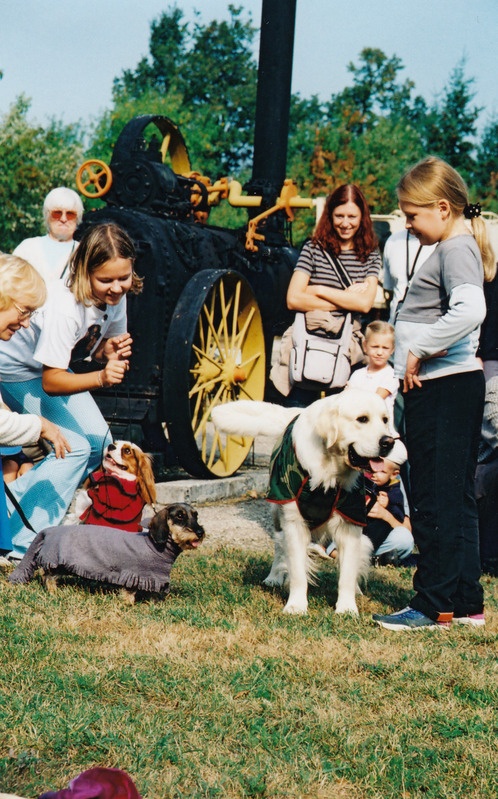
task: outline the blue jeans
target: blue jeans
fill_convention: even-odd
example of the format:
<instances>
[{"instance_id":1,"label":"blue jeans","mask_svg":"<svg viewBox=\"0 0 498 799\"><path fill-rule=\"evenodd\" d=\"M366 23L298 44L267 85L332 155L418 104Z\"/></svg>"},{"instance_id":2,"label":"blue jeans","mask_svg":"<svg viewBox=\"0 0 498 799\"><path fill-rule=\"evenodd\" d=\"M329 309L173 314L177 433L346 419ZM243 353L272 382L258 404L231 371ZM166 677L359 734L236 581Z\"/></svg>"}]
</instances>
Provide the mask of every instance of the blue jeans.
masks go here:
<instances>
[{"instance_id":1,"label":"blue jeans","mask_svg":"<svg viewBox=\"0 0 498 799\"><path fill-rule=\"evenodd\" d=\"M52 452L21 477L12 482L8 487L19 502L25 515L36 532L60 523L70 504L75 491L88 474L100 466L104 449L112 440L108 426L94 400L88 392L65 396L49 396L43 390L40 377L29 381L2 384L2 393L7 404L14 411L31 413L43 416L59 426L71 447L71 452L66 454L65 458L56 458ZM14 555L23 556L35 536L35 532L26 527L17 512L11 506L10 528Z\"/></svg>"},{"instance_id":2,"label":"blue jeans","mask_svg":"<svg viewBox=\"0 0 498 799\"><path fill-rule=\"evenodd\" d=\"M483 609L483 591L479 581L480 573L478 518L474 489L474 479L484 403L485 382L482 371L474 371L423 381L423 388L415 388L404 394L407 450L410 467L413 536L420 553L413 583L416 594L410 605L436 621L441 613L453 613L457 616L481 613Z\"/></svg>"},{"instance_id":3,"label":"blue jeans","mask_svg":"<svg viewBox=\"0 0 498 799\"><path fill-rule=\"evenodd\" d=\"M372 556L379 556L390 553L395 553L401 562L412 554L414 546L414 541L411 531L402 525L392 528L390 532L382 543L377 547Z\"/></svg>"}]
</instances>

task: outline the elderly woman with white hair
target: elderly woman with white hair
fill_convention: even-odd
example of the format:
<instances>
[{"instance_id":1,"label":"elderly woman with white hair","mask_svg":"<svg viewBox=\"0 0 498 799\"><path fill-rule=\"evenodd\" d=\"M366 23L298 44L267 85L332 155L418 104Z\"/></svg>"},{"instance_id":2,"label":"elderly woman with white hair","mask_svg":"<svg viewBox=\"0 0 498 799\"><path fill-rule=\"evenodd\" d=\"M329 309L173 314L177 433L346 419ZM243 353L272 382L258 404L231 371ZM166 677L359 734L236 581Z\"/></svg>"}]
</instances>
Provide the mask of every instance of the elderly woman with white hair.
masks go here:
<instances>
[{"instance_id":1,"label":"elderly woman with white hair","mask_svg":"<svg viewBox=\"0 0 498 799\"><path fill-rule=\"evenodd\" d=\"M50 191L46 196L43 207L43 216L48 231L46 235L24 239L16 248L13 254L22 258L32 264L47 282L63 277L71 256L77 247L77 243L73 238L77 226L81 221L84 209L80 196L74 191L66 187L57 187Z\"/></svg>"}]
</instances>

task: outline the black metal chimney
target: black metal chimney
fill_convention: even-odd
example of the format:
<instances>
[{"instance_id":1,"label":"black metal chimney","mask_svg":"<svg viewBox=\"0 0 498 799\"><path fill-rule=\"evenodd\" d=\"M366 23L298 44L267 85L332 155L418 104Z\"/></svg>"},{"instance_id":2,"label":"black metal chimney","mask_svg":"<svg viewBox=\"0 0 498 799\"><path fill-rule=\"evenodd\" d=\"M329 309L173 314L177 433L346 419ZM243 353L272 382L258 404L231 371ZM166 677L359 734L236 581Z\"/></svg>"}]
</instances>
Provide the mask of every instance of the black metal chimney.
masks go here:
<instances>
[{"instance_id":1,"label":"black metal chimney","mask_svg":"<svg viewBox=\"0 0 498 799\"><path fill-rule=\"evenodd\" d=\"M262 9L254 145L253 171L251 179L245 188L250 193L263 195L265 200L271 204L280 193L286 174L287 149L288 137L295 24L296 0L262 0Z\"/></svg>"}]
</instances>

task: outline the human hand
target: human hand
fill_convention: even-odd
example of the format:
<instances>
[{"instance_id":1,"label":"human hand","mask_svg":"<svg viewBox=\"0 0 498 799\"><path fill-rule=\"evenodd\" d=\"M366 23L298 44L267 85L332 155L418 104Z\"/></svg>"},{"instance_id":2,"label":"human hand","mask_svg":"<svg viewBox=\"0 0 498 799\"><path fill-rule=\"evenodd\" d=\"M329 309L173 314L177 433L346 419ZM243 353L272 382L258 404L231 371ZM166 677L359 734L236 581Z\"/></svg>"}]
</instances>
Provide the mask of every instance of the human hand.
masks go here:
<instances>
[{"instance_id":1,"label":"human hand","mask_svg":"<svg viewBox=\"0 0 498 799\"><path fill-rule=\"evenodd\" d=\"M100 372L102 385L105 388L119 384L122 382L129 367L129 362L126 360L110 359L102 371Z\"/></svg>"},{"instance_id":2,"label":"human hand","mask_svg":"<svg viewBox=\"0 0 498 799\"><path fill-rule=\"evenodd\" d=\"M108 339L105 344L102 351L103 356L108 360L116 359L119 360L128 360L132 353L132 346L133 341L129 333L125 333Z\"/></svg>"},{"instance_id":3,"label":"human hand","mask_svg":"<svg viewBox=\"0 0 498 799\"><path fill-rule=\"evenodd\" d=\"M377 501L383 508L387 508L388 504L389 501L387 492L383 491L380 491L377 496Z\"/></svg>"},{"instance_id":4,"label":"human hand","mask_svg":"<svg viewBox=\"0 0 498 799\"><path fill-rule=\"evenodd\" d=\"M368 513L367 516L371 518L380 519L384 519L385 521L386 515L386 510L378 500L377 500Z\"/></svg>"},{"instance_id":5,"label":"human hand","mask_svg":"<svg viewBox=\"0 0 498 799\"><path fill-rule=\"evenodd\" d=\"M415 387L422 388L422 382L418 376L421 364L421 360L410 351L408 353L405 374L403 384L403 393L407 392Z\"/></svg>"},{"instance_id":6,"label":"human hand","mask_svg":"<svg viewBox=\"0 0 498 799\"><path fill-rule=\"evenodd\" d=\"M56 458L64 458L66 453L72 451L69 443L62 433L59 427L44 417L40 417L41 423L42 424L41 428L40 437L49 441L52 445Z\"/></svg>"},{"instance_id":7,"label":"human hand","mask_svg":"<svg viewBox=\"0 0 498 799\"><path fill-rule=\"evenodd\" d=\"M369 285L365 282L359 282L353 284L349 286L344 290L350 293L355 293L353 294L363 293L369 290Z\"/></svg>"}]
</instances>

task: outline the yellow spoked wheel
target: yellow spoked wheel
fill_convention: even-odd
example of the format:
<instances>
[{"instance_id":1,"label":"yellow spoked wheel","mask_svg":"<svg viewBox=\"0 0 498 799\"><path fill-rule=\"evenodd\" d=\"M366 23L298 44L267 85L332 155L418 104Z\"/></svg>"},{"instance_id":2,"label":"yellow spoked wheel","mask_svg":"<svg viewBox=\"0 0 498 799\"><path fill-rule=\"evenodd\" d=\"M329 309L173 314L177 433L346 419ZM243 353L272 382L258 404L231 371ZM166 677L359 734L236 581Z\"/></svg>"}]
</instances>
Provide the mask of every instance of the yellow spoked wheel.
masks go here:
<instances>
[{"instance_id":1,"label":"yellow spoked wheel","mask_svg":"<svg viewBox=\"0 0 498 799\"><path fill-rule=\"evenodd\" d=\"M112 173L110 167L103 161L96 159L92 159L87 161L79 167L76 177L76 182L78 190L87 198L100 198L108 192L112 185Z\"/></svg>"},{"instance_id":2,"label":"yellow spoked wheel","mask_svg":"<svg viewBox=\"0 0 498 799\"><path fill-rule=\"evenodd\" d=\"M169 328L165 356L164 385L165 415L170 441L182 466L193 476L213 478L230 476L242 465L252 444L252 438L220 434L211 423L211 409L218 404L239 399L263 400L265 385L265 349L263 327L259 308L251 288L245 279L238 273L219 270L204 270L193 277L186 286L178 302Z\"/></svg>"}]
</instances>

